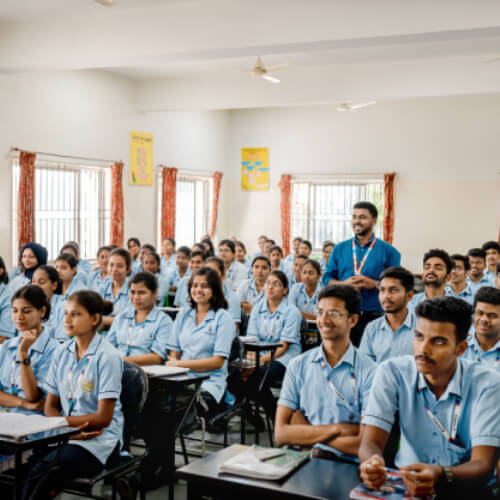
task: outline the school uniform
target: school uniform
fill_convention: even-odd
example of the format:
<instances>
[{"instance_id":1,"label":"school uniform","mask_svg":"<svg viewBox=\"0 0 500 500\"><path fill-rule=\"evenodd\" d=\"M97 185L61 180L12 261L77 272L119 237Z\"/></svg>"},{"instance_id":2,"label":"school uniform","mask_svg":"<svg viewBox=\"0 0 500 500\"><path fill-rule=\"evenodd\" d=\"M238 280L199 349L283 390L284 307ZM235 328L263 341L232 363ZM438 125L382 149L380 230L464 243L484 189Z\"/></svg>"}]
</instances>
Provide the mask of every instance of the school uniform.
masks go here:
<instances>
[{"instance_id":1,"label":"school uniform","mask_svg":"<svg viewBox=\"0 0 500 500\"><path fill-rule=\"evenodd\" d=\"M288 264L282 259L281 260L277 270L284 272L286 274L290 272L292 270ZM275 270L274 268L273 270Z\"/></svg>"},{"instance_id":2,"label":"school uniform","mask_svg":"<svg viewBox=\"0 0 500 500\"><path fill-rule=\"evenodd\" d=\"M165 256L161 256L160 263L160 273L165 276L167 276L170 271L176 267L176 254L174 253L168 260Z\"/></svg>"},{"instance_id":3,"label":"school uniform","mask_svg":"<svg viewBox=\"0 0 500 500\"><path fill-rule=\"evenodd\" d=\"M484 276L489 280L490 284L490 286L495 287L495 281L497 273L495 272L490 271L489 267L488 269L487 267L484 272Z\"/></svg>"},{"instance_id":4,"label":"school uniform","mask_svg":"<svg viewBox=\"0 0 500 500\"><path fill-rule=\"evenodd\" d=\"M253 277L248 279L241 283L236 293L239 297L240 301L248 301L252 306L263 298L264 298L264 286L259 293L255 284L255 280Z\"/></svg>"},{"instance_id":5,"label":"school uniform","mask_svg":"<svg viewBox=\"0 0 500 500\"><path fill-rule=\"evenodd\" d=\"M84 259L79 259L77 265L77 272L81 273L88 276L92 271L92 264L88 261Z\"/></svg>"},{"instance_id":6,"label":"school uniform","mask_svg":"<svg viewBox=\"0 0 500 500\"><path fill-rule=\"evenodd\" d=\"M449 296L461 299L465 301L470 305L472 306L474 301L474 297L470 288L468 284L467 284L465 288L457 294L455 293L451 287L452 286L446 286L445 291L445 296Z\"/></svg>"},{"instance_id":7,"label":"school uniform","mask_svg":"<svg viewBox=\"0 0 500 500\"><path fill-rule=\"evenodd\" d=\"M290 361L284 378L278 403L295 411L300 409L311 425L322 425L334 423L345 423L360 424L368 403L368 399L376 366L368 357L359 352L353 345L349 343L349 347L339 362L333 368L329 365L322 345L308 351ZM342 452L323 443L318 443L314 445L341 458L355 462L359 461L357 457Z\"/></svg>"},{"instance_id":8,"label":"school uniform","mask_svg":"<svg viewBox=\"0 0 500 500\"><path fill-rule=\"evenodd\" d=\"M286 265L287 265L289 269L292 269L295 257L295 254L289 254L284 260Z\"/></svg>"},{"instance_id":9,"label":"school uniform","mask_svg":"<svg viewBox=\"0 0 500 500\"><path fill-rule=\"evenodd\" d=\"M18 266L12 270L9 274L9 282L10 282L16 277L21 274L22 274L22 270L21 266Z\"/></svg>"},{"instance_id":10,"label":"school uniform","mask_svg":"<svg viewBox=\"0 0 500 500\"><path fill-rule=\"evenodd\" d=\"M100 289L104 286L105 281L110 280L110 276L102 277L102 271L100 268L91 272L89 276L87 285L88 289L89 289L98 293Z\"/></svg>"},{"instance_id":11,"label":"school uniform","mask_svg":"<svg viewBox=\"0 0 500 500\"><path fill-rule=\"evenodd\" d=\"M183 276L178 283L176 292L174 300L174 305L177 307L190 307L189 298L188 284L189 280L189 276Z\"/></svg>"},{"instance_id":12,"label":"school uniform","mask_svg":"<svg viewBox=\"0 0 500 500\"><path fill-rule=\"evenodd\" d=\"M248 271L244 265L237 261L233 260L227 271L224 281L232 290L237 290L240 285L244 281L248 278Z\"/></svg>"},{"instance_id":13,"label":"school uniform","mask_svg":"<svg viewBox=\"0 0 500 500\"><path fill-rule=\"evenodd\" d=\"M18 350L22 337L18 336L5 341L0 348L0 390L6 393L18 396L24 399L27 399L21 383L19 357ZM58 345L52 338L46 326L44 326L40 335L28 350L28 356L30 360L33 373L37 381L37 385L45 394L48 390L47 379L50 366L54 352ZM29 414L34 412L19 408L9 408L0 406L0 412L4 411Z\"/></svg>"},{"instance_id":14,"label":"school uniform","mask_svg":"<svg viewBox=\"0 0 500 500\"><path fill-rule=\"evenodd\" d=\"M407 306L409 310L413 313L414 313L417 306L422 302L427 299L426 293L425 290L422 292L418 292L420 293L415 294L408 304Z\"/></svg>"},{"instance_id":15,"label":"school uniform","mask_svg":"<svg viewBox=\"0 0 500 500\"><path fill-rule=\"evenodd\" d=\"M113 296L113 283L111 279L109 281L105 281L99 293L104 300L112 301L113 305L113 311L111 316L116 316L123 310L131 305L129 298L129 291L128 284L130 277L127 277L122 286L122 287L116 297Z\"/></svg>"},{"instance_id":16,"label":"school uniform","mask_svg":"<svg viewBox=\"0 0 500 500\"><path fill-rule=\"evenodd\" d=\"M136 323L135 316L136 311L133 307L129 307L116 316L106 338L111 344L117 348L121 355L125 357L142 355L153 352L157 354L164 360L167 358L167 347L172 328L173 322L169 315L165 314L155 306L149 313L145 320L140 323Z\"/></svg>"},{"instance_id":17,"label":"school uniform","mask_svg":"<svg viewBox=\"0 0 500 500\"><path fill-rule=\"evenodd\" d=\"M132 276L142 271L142 265L139 257L138 257L134 260L132 260L131 271L131 276Z\"/></svg>"},{"instance_id":18,"label":"school uniform","mask_svg":"<svg viewBox=\"0 0 500 500\"><path fill-rule=\"evenodd\" d=\"M385 315L367 324L360 344L359 351L367 356L375 362L378 363L394 357L413 354L413 341L417 320L412 311L407 310L407 314L402 325L394 332L389 324Z\"/></svg>"},{"instance_id":19,"label":"school uniform","mask_svg":"<svg viewBox=\"0 0 500 500\"><path fill-rule=\"evenodd\" d=\"M472 293L473 297L474 297L479 289L484 286L491 286L495 287L495 283L494 278L492 282L488 277L483 274L483 277L477 282L472 281L469 276L465 279Z\"/></svg>"},{"instance_id":20,"label":"school uniform","mask_svg":"<svg viewBox=\"0 0 500 500\"><path fill-rule=\"evenodd\" d=\"M228 311L231 316L236 323L241 323L241 305L239 297L226 283L223 283L223 293L228 303Z\"/></svg>"},{"instance_id":21,"label":"school uniform","mask_svg":"<svg viewBox=\"0 0 500 500\"><path fill-rule=\"evenodd\" d=\"M293 285L288 296L288 303L293 305L297 307L300 312L311 314L317 314L318 306L318 295L321 290L322 286L320 281L318 281L316 289L312 297L309 296L306 290L306 285L303 283L297 283Z\"/></svg>"},{"instance_id":22,"label":"school uniform","mask_svg":"<svg viewBox=\"0 0 500 500\"><path fill-rule=\"evenodd\" d=\"M462 356L465 359L478 362L495 370L500 372L500 340L489 350L485 352L480 346L475 333L468 338L468 347Z\"/></svg>"},{"instance_id":23,"label":"school uniform","mask_svg":"<svg viewBox=\"0 0 500 500\"><path fill-rule=\"evenodd\" d=\"M16 330L12 320L11 294L8 288L8 286L2 283L0 286L0 336L11 338L16 335Z\"/></svg>"},{"instance_id":24,"label":"school uniform","mask_svg":"<svg viewBox=\"0 0 500 500\"><path fill-rule=\"evenodd\" d=\"M61 295L54 294L51 299L51 312L48 320L46 321L45 326L50 329L50 333L55 340L60 343L65 342L70 338L66 333L64 325L64 317L65 301Z\"/></svg>"},{"instance_id":25,"label":"school uniform","mask_svg":"<svg viewBox=\"0 0 500 500\"><path fill-rule=\"evenodd\" d=\"M165 300L168 294L169 288L170 286L167 277L160 274L156 274L156 279L157 277L158 283L157 300L160 307L163 307L165 303Z\"/></svg>"},{"instance_id":26,"label":"school uniform","mask_svg":"<svg viewBox=\"0 0 500 500\"><path fill-rule=\"evenodd\" d=\"M20 288L26 285L31 284L31 279L29 278L24 274L18 274L15 278L10 281L9 282L7 286L7 290L11 297L12 296L13 296L16 291Z\"/></svg>"},{"instance_id":27,"label":"school uniform","mask_svg":"<svg viewBox=\"0 0 500 500\"><path fill-rule=\"evenodd\" d=\"M418 372L412 355L388 360L379 365L376 372L363 422L364 425L372 425L382 429L389 433L394 422L394 415L398 410L401 433L400 445L395 461L398 468L419 462L449 466L456 465L469 459L472 447L479 446L500 447L500 414L497 409L500 395L500 375L482 364L472 362L461 357L457 358L457 367L443 395L437 400L423 375Z\"/></svg>"},{"instance_id":28,"label":"school uniform","mask_svg":"<svg viewBox=\"0 0 500 500\"><path fill-rule=\"evenodd\" d=\"M296 279L295 275L293 271L289 271L287 274L288 284L288 289L291 290L291 289L294 285L298 283Z\"/></svg>"},{"instance_id":29,"label":"school uniform","mask_svg":"<svg viewBox=\"0 0 500 500\"><path fill-rule=\"evenodd\" d=\"M87 285L86 282L83 277L77 275L79 274L75 275L68 288L65 294L61 295L63 300L65 301L74 293L78 291L87 289Z\"/></svg>"},{"instance_id":30,"label":"school uniform","mask_svg":"<svg viewBox=\"0 0 500 500\"><path fill-rule=\"evenodd\" d=\"M189 278L191 275L191 269L188 267L184 275L181 278L180 273L178 267L176 266L175 268L171 269L167 276L168 288L175 287L177 288L179 283L181 279L185 277Z\"/></svg>"},{"instance_id":31,"label":"school uniform","mask_svg":"<svg viewBox=\"0 0 500 500\"><path fill-rule=\"evenodd\" d=\"M210 378L204 381L201 386L202 390L208 392L214 399L217 404L221 401L226 388L226 381L228 368L227 363L235 333L235 324L229 313L223 308L216 311L210 309L201 323L196 326L196 308L184 308L179 311L174 322L172 334L168 344L168 348L181 353L181 360L189 360L207 358L217 355L226 358L221 368L206 372Z\"/></svg>"}]
</instances>

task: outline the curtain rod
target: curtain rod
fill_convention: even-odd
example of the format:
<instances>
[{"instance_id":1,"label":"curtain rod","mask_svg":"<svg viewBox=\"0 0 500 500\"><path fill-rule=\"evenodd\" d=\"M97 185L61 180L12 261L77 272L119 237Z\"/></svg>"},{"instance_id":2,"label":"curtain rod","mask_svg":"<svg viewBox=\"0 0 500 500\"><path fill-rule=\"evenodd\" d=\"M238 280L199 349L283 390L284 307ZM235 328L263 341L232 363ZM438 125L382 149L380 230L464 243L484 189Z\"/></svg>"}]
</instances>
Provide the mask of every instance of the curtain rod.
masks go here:
<instances>
[{"instance_id":1,"label":"curtain rod","mask_svg":"<svg viewBox=\"0 0 500 500\"><path fill-rule=\"evenodd\" d=\"M68 159L77 160L81 160L95 162L99 162L109 164L114 164L117 160L112 160L97 158L84 157L58 154L42 152L38 151L28 151L13 147L10 152L31 152L37 155L46 156L56 158Z\"/></svg>"},{"instance_id":2,"label":"curtain rod","mask_svg":"<svg viewBox=\"0 0 500 500\"><path fill-rule=\"evenodd\" d=\"M210 175L212 175L216 172L212 170L204 170L184 169L178 168L178 174L180 175L184 174L193 175L205 176ZM169 165L159 164L155 167L159 170L161 170L164 168L169 168Z\"/></svg>"}]
</instances>

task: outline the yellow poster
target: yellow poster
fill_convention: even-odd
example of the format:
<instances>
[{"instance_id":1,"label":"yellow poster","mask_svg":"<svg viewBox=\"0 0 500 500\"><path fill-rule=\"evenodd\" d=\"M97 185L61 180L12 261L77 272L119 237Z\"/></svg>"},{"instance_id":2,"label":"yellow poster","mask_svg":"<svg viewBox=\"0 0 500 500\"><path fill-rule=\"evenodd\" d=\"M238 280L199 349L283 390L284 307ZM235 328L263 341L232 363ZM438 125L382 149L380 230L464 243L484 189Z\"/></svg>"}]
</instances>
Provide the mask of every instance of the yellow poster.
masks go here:
<instances>
[{"instance_id":1,"label":"yellow poster","mask_svg":"<svg viewBox=\"0 0 500 500\"><path fill-rule=\"evenodd\" d=\"M153 185L154 174L153 153L153 134L149 133L134 131L130 131L130 184L135 185Z\"/></svg>"},{"instance_id":2,"label":"yellow poster","mask_svg":"<svg viewBox=\"0 0 500 500\"><path fill-rule=\"evenodd\" d=\"M268 148L242 148L241 159L241 187L242 191L264 191L269 189L269 155Z\"/></svg>"}]
</instances>

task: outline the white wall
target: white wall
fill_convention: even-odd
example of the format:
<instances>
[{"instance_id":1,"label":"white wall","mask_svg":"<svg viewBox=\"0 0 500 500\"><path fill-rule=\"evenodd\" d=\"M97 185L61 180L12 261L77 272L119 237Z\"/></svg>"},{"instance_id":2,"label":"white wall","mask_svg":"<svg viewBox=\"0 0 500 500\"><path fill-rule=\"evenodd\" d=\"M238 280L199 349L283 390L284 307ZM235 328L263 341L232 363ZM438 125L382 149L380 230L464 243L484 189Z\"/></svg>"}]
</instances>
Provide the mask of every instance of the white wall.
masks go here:
<instances>
[{"instance_id":1,"label":"white wall","mask_svg":"<svg viewBox=\"0 0 500 500\"><path fill-rule=\"evenodd\" d=\"M500 128L500 95L467 97L428 98L380 103L373 107L347 113L337 112L333 106L302 107L231 111L231 139L222 198L223 219L220 233L234 234L255 246L256 237L262 232L280 239L279 196L278 182L282 173L300 174L315 173L371 173L398 172L395 192L396 214L394 243L403 255L403 264L415 271L421 270L421 258L425 250L432 247L442 247L454 252L462 252L487 240L497 238L500 219L500 189L498 135ZM267 192L244 193L239 190L241 147L270 147L271 189Z\"/></svg>"}]
</instances>

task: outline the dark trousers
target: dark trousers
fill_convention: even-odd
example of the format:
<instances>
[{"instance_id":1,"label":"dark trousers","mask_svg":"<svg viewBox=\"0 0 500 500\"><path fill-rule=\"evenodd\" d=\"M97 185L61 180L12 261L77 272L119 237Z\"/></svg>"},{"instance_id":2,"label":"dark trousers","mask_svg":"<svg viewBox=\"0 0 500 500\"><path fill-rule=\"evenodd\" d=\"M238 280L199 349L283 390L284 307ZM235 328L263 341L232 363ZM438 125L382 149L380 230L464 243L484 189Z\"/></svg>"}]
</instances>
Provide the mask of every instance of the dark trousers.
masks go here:
<instances>
[{"instance_id":1,"label":"dark trousers","mask_svg":"<svg viewBox=\"0 0 500 500\"><path fill-rule=\"evenodd\" d=\"M255 370L245 383L242 377L239 369L233 369L228 378L228 389L236 398L237 402L241 401L245 398L262 406L269 417L274 419L277 405L274 397L271 391L272 384L282 381L286 369L279 361L273 360L261 391L259 395L258 389L261 381L268 368L267 365L259 367L259 370Z\"/></svg>"},{"instance_id":2,"label":"dark trousers","mask_svg":"<svg viewBox=\"0 0 500 500\"><path fill-rule=\"evenodd\" d=\"M364 330L367 324L377 318L382 316L383 312L373 311L362 311L358 322L355 326L351 331L350 335L351 337L351 341L355 347L359 347Z\"/></svg>"}]
</instances>

